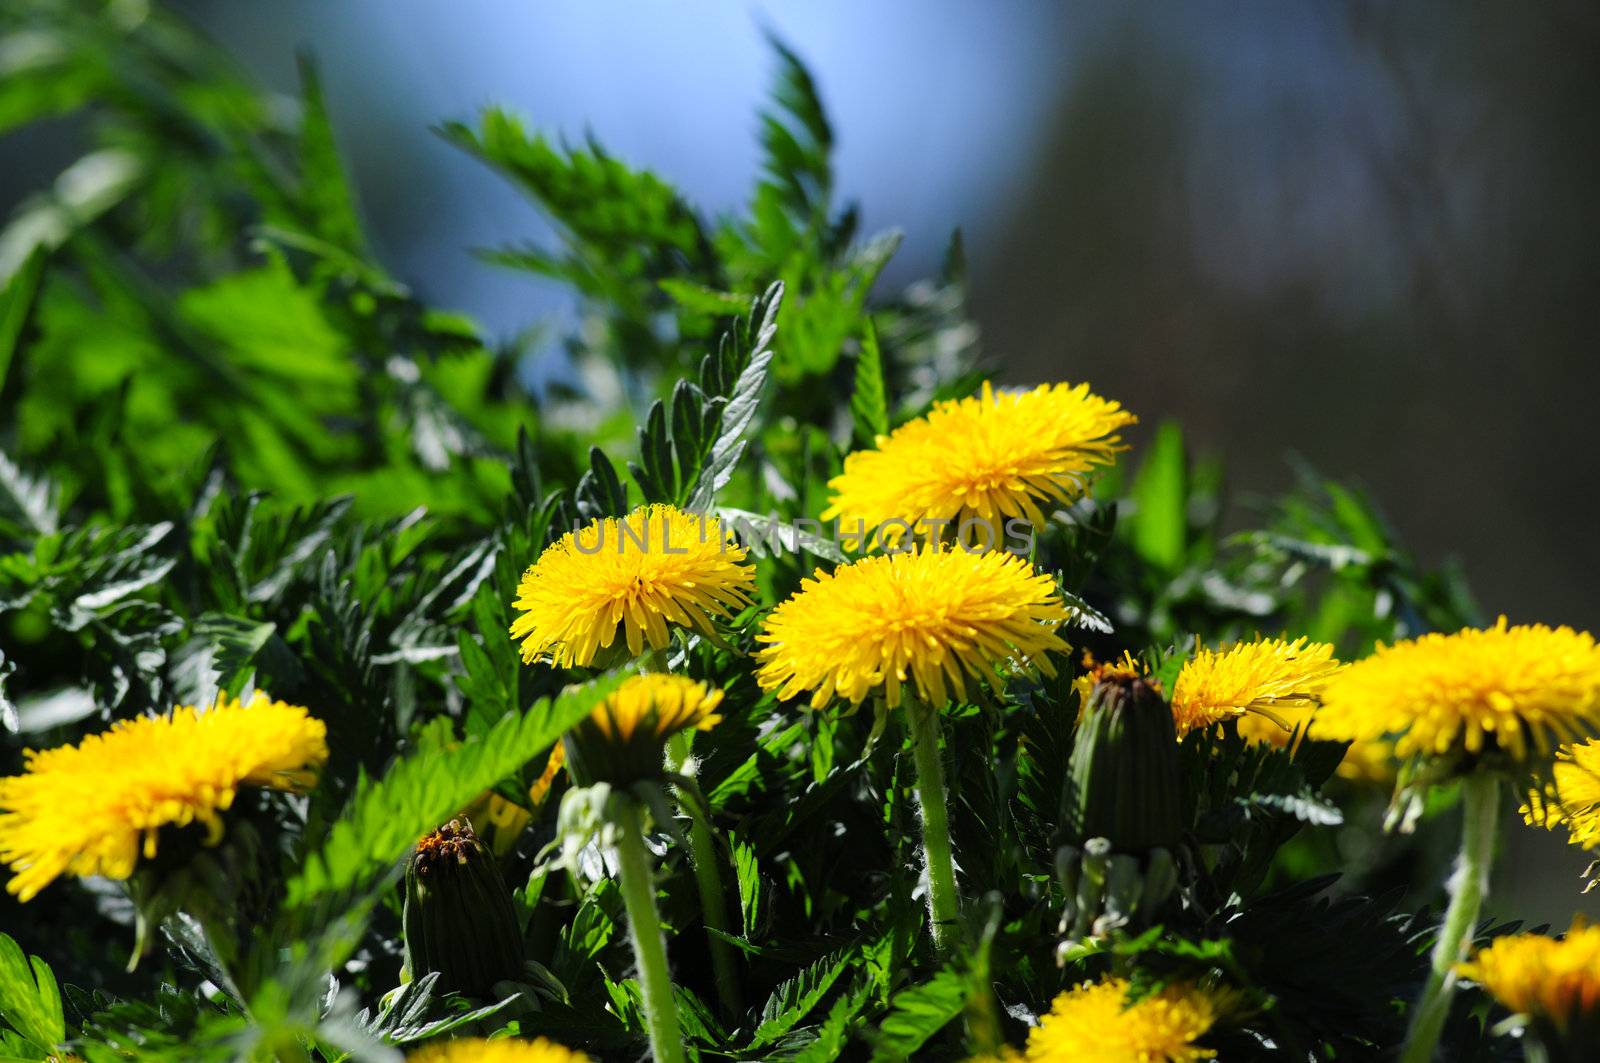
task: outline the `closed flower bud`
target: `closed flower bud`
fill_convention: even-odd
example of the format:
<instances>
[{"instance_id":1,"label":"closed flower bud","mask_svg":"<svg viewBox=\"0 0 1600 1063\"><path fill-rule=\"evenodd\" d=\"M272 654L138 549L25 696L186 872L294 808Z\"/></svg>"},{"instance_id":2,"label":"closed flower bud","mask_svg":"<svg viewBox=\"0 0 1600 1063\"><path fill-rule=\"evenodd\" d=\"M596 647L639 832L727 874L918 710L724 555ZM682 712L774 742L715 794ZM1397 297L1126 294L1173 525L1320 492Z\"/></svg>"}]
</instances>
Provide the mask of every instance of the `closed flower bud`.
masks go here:
<instances>
[{"instance_id":1,"label":"closed flower bud","mask_svg":"<svg viewBox=\"0 0 1600 1063\"><path fill-rule=\"evenodd\" d=\"M1107 838L1118 853L1143 853L1157 847L1172 849L1180 839L1183 829L1178 748L1172 714L1157 685L1145 678L1109 668L1091 688L1080 721L1063 798L1062 819L1066 839L1080 845L1092 838Z\"/></svg>"},{"instance_id":2,"label":"closed flower bud","mask_svg":"<svg viewBox=\"0 0 1600 1063\"><path fill-rule=\"evenodd\" d=\"M455 819L420 841L407 868L403 924L407 967L413 979L436 972L440 975L439 988L477 997L489 996L496 981L521 979L524 967L523 936L512 897L492 856L465 821Z\"/></svg>"}]
</instances>

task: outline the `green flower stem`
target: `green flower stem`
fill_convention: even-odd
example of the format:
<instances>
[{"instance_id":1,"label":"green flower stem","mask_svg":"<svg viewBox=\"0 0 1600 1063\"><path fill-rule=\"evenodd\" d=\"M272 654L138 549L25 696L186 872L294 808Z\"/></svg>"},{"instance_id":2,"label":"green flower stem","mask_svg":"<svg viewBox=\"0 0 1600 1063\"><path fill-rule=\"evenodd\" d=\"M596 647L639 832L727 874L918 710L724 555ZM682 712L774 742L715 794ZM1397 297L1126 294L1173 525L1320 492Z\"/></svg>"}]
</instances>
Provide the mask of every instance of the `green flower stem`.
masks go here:
<instances>
[{"instance_id":1,"label":"green flower stem","mask_svg":"<svg viewBox=\"0 0 1600 1063\"><path fill-rule=\"evenodd\" d=\"M643 827L638 804L633 798L618 794L613 797L615 844L620 871L620 885L628 917L629 932L638 968L653 1058L659 1063L684 1063L685 1058L663 935L656 904L654 874L651 857L643 839Z\"/></svg>"},{"instance_id":2,"label":"green flower stem","mask_svg":"<svg viewBox=\"0 0 1600 1063\"><path fill-rule=\"evenodd\" d=\"M702 802L678 787L675 794L690 819L690 849L719 1001L729 1016L740 1016L743 1011L737 960L732 944L718 934L732 933L717 849L711 826L702 812ZM680 732L668 741L669 770L681 772L693 779L697 767L691 755L691 732Z\"/></svg>"},{"instance_id":3,"label":"green flower stem","mask_svg":"<svg viewBox=\"0 0 1600 1063\"><path fill-rule=\"evenodd\" d=\"M942 955L948 953L955 944L959 931L959 897L956 886L948 821L945 781L940 749L939 710L913 700L906 705L906 712L912 739L916 771L916 787L923 828L923 849L928 881L928 900L935 950Z\"/></svg>"},{"instance_id":4,"label":"green flower stem","mask_svg":"<svg viewBox=\"0 0 1600 1063\"><path fill-rule=\"evenodd\" d=\"M1498 822L1499 784L1495 776L1485 773L1468 776L1462 783L1464 822L1462 846L1456 871L1451 881L1451 899L1432 954L1432 971L1414 1011L1400 1063L1430 1063L1450 1009L1457 980L1453 967L1465 958L1488 886Z\"/></svg>"}]
</instances>

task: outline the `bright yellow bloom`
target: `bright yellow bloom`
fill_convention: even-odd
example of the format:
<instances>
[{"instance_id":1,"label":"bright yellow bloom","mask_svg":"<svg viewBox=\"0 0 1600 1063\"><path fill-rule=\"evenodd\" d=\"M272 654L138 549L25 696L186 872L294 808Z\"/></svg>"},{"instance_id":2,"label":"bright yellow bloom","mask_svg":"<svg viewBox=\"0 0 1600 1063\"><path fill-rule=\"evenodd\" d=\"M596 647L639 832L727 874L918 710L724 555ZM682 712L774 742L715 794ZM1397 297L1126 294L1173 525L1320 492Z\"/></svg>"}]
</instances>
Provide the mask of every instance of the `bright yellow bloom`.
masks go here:
<instances>
[{"instance_id":1,"label":"bright yellow bloom","mask_svg":"<svg viewBox=\"0 0 1600 1063\"><path fill-rule=\"evenodd\" d=\"M1600 1017L1600 926L1591 926L1579 917L1561 941L1535 932L1498 937L1457 970L1478 984L1511 1011L1550 1023L1558 1030Z\"/></svg>"},{"instance_id":2,"label":"bright yellow bloom","mask_svg":"<svg viewBox=\"0 0 1600 1063\"><path fill-rule=\"evenodd\" d=\"M1559 748L1551 774L1549 793L1534 793L1521 810L1529 824L1552 828L1566 824L1571 843L1590 849L1600 846L1600 741L1591 740Z\"/></svg>"},{"instance_id":3,"label":"bright yellow bloom","mask_svg":"<svg viewBox=\"0 0 1600 1063\"><path fill-rule=\"evenodd\" d=\"M310 788L328 755L325 726L300 707L274 701L258 690L245 705L225 697L207 712L180 705L167 716L122 721L74 746L27 752L25 774L0 780L0 859L15 873L7 888L26 902L62 873L127 879L141 856L154 858L160 828L198 823L207 827L207 844L216 844L224 834L221 814L231 806L241 785L295 791Z\"/></svg>"},{"instance_id":4,"label":"bright yellow bloom","mask_svg":"<svg viewBox=\"0 0 1600 1063\"><path fill-rule=\"evenodd\" d=\"M1497 753L1517 763L1548 757L1557 743L1574 739L1600 726L1600 649L1590 634L1540 625L1509 626L1504 617L1487 630L1465 629L1453 635L1432 634L1384 647L1342 672L1327 688L1311 727L1311 737L1359 741L1393 736L1397 756Z\"/></svg>"},{"instance_id":5,"label":"bright yellow bloom","mask_svg":"<svg viewBox=\"0 0 1600 1063\"><path fill-rule=\"evenodd\" d=\"M646 737L660 742L685 729L707 730L722 719L715 711L723 699L723 692L683 676L660 673L646 673L627 678L591 714L585 724L606 740L624 743Z\"/></svg>"},{"instance_id":6,"label":"bright yellow bloom","mask_svg":"<svg viewBox=\"0 0 1600 1063\"><path fill-rule=\"evenodd\" d=\"M1127 999L1129 984L1125 979L1108 978L1099 982L1085 982L1057 996L1050 1013L1030 1032L1026 1058L1033 1063L1188 1063L1216 1057L1215 1051L1197 1046L1195 1042L1209 1031L1217 1019L1217 1005L1210 995L1192 986L1175 985L1131 1003Z\"/></svg>"},{"instance_id":7,"label":"bright yellow bloom","mask_svg":"<svg viewBox=\"0 0 1600 1063\"><path fill-rule=\"evenodd\" d=\"M637 657L646 646L663 650L670 643L669 623L713 635L711 617L724 617L748 604L754 577L743 550L714 519L663 505L636 508L623 519L607 518L592 523L549 546L524 574L513 606L521 612L510 628L511 637L521 639L524 662L547 657L558 667L591 665L600 651L612 647L621 625L629 652Z\"/></svg>"},{"instance_id":8,"label":"bright yellow bloom","mask_svg":"<svg viewBox=\"0 0 1600 1063\"><path fill-rule=\"evenodd\" d=\"M1081 495L1094 468L1110 464L1122 446L1117 430L1137 420L1119 405L1091 393L1086 385L1045 384L1027 392L996 392L985 382L980 395L936 404L931 412L876 440L876 449L854 452L846 458L842 474L828 483L833 493L822 520L841 519L849 530L859 521L871 530L888 521L953 521L952 529L970 517L987 522L987 529L973 528L971 541L978 546L1003 542L1005 520L1022 516L1038 527L1047 523L1036 502L1068 503ZM883 530L883 541L898 543L906 529L892 524Z\"/></svg>"},{"instance_id":9,"label":"bright yellow bloom","mask_svg":"<svg viewBox=\"0 0 1600 1063\"><path fill-rule=\"evenodd\" d=\"M1266 727L1277 728L1286 738L1292 726L1280 710L1310 708L1318 704L1322 692L1341 667L1328 643L1313 643L1303 637L1290 642L1284 639L1260 639L1215 652L1201 647L1183 666L1174 684L1172 707L1178 736L1231 719L1239 720L1240 731L1247 737L1264 737Z\"/></svg>"},{"instance_id":10,"label":"bright yellow bloom","mask_svg":"<svg viewBox=\"0 0 1600 1063\"><path fill-rule=\"evenodd\" d=\"M474 1038L465 1038L430 1044L407 1056L408 1063L589 1063L589 1056L541 1038L526 1040L500 1038L489 1040Z\"/></svg>"},{"instance_id":11,"label":"bright yellow bloom","mask_svg":"<svg viewBox=\"0 0 1600 1063\"><path fill-rule=\"evenodd\" d=\"M1055 675L1047 654L1068 649L1056 630L1069 616L1050 577L1035 572L1024 558L1004 552L975 553L924 546L912 551L867 558L826 573L819 570L768 616L757 641L768 644L758 652L758 684L785 700L809 690L811 708L823 707L836 695L856 705L881 686L890 708L901 704L903 685L913 680L921 701L938 708L950 697L967 698L966 677L981 676L995 689L1001 685L994 665L1015 657L1025 666Z\"/></svg>"}]
</instances>

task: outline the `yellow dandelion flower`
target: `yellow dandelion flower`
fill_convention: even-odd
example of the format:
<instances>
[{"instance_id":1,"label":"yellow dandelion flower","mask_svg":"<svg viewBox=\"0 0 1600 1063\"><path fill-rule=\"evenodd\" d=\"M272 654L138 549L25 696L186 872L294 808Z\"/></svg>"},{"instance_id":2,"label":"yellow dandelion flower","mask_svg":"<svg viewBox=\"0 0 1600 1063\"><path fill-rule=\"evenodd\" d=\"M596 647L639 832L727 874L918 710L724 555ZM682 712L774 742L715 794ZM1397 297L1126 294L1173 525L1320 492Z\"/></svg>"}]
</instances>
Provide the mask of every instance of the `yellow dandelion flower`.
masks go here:
<instances>
[{"instance_id":1,"label":"yellow dandelion flower","mask_svg":"<svg viewBox=\"0 0 1600 1063\"><path fill-rule=\"evenodd\" d=\"M1473 981L1511 1011L1549 1024L1561 1032L1579 1024L1600 1020L1600 926L1589 926L1581 917L1575 920L1566 935L1559 940L1541 934L1527 933L1498 937L1469 961L1458 966L1459 973Z\"/></svg>"},{"instance_id":2,"label":"yellow dandelion flower","mask_svg":"<svg viewBox=\"0 0 1600 1063\"><path fill-rule=\"evenodd\" d=\"M1529 824L1551 828L1566 825L1571 843L1590 850L1600 845L1600 741L1590 740L1558 749L1547 792L1533 794L1520 810Z\"/></svg>"},{"instance_id":3,"label":"yellow dandelion flower","mask_svg":"<svg viewBox=\"0 0 1600 1063\"><path fill-rule=\"evenodd\" d=\"M1260 639L1218 651L1201 648L1184 664L1175 681L1171 703L1178 736L1235 718L1247 738L1263 734L1266 726L1276 727L1287 737L1293 726L1281 710L1315 707L1325 687L1341 667L1331 644L1313 643L1304 637L1291 641L1283 639ZM1248 714L1260 716L1261 720L1249 720Z\"/></svg>"},{"instance_id":4,"label":"yellow dandelion flower","mask_svg":"<svg viewBox=\"0 0 1600 1063\"><path fill-rule=\"evenodd\" d=\"M724 692L684 676L649 672L628 678L567 735L567 755L581 779L599 780L621 785L660 774L666 740L687 729L707 730L722 719L716 712Z\"/></svg>"},{"instance_id":5,"label":"yellow dandelion flower","mask_svg":"<svg viewBox=\"0 0 1600 1063\"><path fill-rule=\"evenodd\" d=\"M1430 634L1390 646L1380 645L1371 656L1348 667L1328 686L1310 729L1312 737L1355 741L1394 737L1396 756L1497 753L1517 763L1548 757L1555 745L1593 732L1600 723L1600 650L1591 634L1540 625L1509 626L1503 616L1492 629L1465 629L1453 635Z\"/></svg>"},{"instance_id":6,"label":"yellow dandelion flower","mask_svg":"<svg viewBox=\"0 0 1600 1063\"><path fill-rule=\"evenodd\" d=\"M621 626L629 653L638 656L645 648L664 649L670 642L669 624L713 635L712 617L724 617L749 604L754 577L743 550L714 519L662 504L636 509L623 519L607 518L592 523L549 546L524 574L513 606L521 612L510 628L511 637L522 640L522 657L527 663L546 656L558 667L591 665L600 651L612 647Z\"/></svg>"},{"instance_id":7,"label":"yellow dandelion flower","mask_svg":"<svg viewBox=\"0 0 1600 1063\"><path fill-rule=\"evenodd\" d=\"M1033 1063L1191 1063L1216 1057L1215 1051L1195 1045L1216 1023L1218 1006L1211 996L1193 986L1175 985L1131 1003L1128 999L1129 982L1111 977L1098 982L1085 982L1057 996L1051 1010L1029 1034L1026 1058Z\"/></svg>"},{"instance_id":8,"label":"yellow dandelion flower","mask_svg":"<svg viewBox=\"0 0 1600 1063\"><path fill-rule=\"evenodd\" d=\"M1023 517L1040 527L1046 522L1037 502L1068 503L1081 495L1094 468L1110 464L1122 446L1117 431L1138 420L1118 404L1091 393L1086 385L1045 384L1027 392L997 392L986 382L980 395L936 404L932 411L878 439L876 449L854 452L846 458L842 474L830 481L832 496L822 518L875 529L886 522L903 521L915 528L924 521L950 521L956 527L971 517L987 523L984 530L973 529L973 542L995 546L1007 518ZM882 540L894 544L906 530L892 523L883 529Z\"/></svg>"},{"instance_id":9,"label":"yellow dandelion flower","mask_svg":"<svg viewBox=\"0 0 1600 1063\"><path fill-rule=\"evenodd\" d=\"M499 1038L491 1040L476 1038L463 1038L428 1045L408 1055L408 1063L589 1063L591 1057L545 1039L522 1040L510 1038Z\"/></svg>"},{"instance_id":10,"label":"yellow dandelion flower","mask_svg":"<svg viewBox=\"0 0 1600 1063\"><path fill-rule=\"evenodd\" d=\"M980 676L998 688L995 665L1015 657L1050 676L1055 674L1047 654L1068 649L1056 630L1069 616L1050 577L1035 572L1024 558L1004 552L975 553L924 546L912 551L864 559L827 573L818 570L796 594L772 610L757 640L767 645L757 653L759 686L787 699L811 690L810 707L821 708L836 695L856 705L881 686L890 708L901 704L903 687L912 681L922 702L939 708L951 695L967 698L966 677Z\"/></svg>"},{"instance_id":11,"label":"yellow dandelion flower","mask_svg":"<svg viewBox=\"0 0 1600 1063\"><path fill-rule=\"evenodd\" d=\"M300 707L273 700L258 690L246 704L224 698L206 712L182 705L165 716L122 721L76 745L26 753L26 773L0 780L0 859L15 873L7 888L25 902L62 874L128 879L140 856L154 858L160 828L204 824L210 845L219 842L223 832L222 817L243 785L299 792L310 787L328 755L325 725Z\"/></svg>"}]
</instances>

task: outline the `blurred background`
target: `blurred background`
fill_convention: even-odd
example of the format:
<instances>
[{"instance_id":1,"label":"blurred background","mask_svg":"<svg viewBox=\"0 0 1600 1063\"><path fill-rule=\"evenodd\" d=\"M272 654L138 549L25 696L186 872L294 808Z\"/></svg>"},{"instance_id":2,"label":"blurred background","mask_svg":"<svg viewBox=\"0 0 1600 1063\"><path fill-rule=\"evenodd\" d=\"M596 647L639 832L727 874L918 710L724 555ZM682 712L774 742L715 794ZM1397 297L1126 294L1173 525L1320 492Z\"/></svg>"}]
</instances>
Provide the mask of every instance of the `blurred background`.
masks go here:
<instances>
[{"instance_id":1,"label":"blurred background","mask_svg":"<svg viewBox=\"0 0 1600 1063\"><path fill-rule=\"evenodd\" d=\"M297 51L312 53L381 258L428 301L469 312L502 337L555 322L530 373L550 370L560 323L573 315L562 290L480 262L471 251L548 232L532 207L488 169L433 135L427 126L500 102L575 140L591 133L618 157L660 172L711 213L738 207L758 164L755 114L768 92L772 31L811 65L835 125L840 192L861 202L866 230L903 228L907 240L880 283L892 288L935 270L954 225L963 228L984 348L1005 381L1087 380L1140 413L1145 428L1177 418L1197 448L1221 456L1241 504L1288 485L1293 457L1372 489L1406 542L1428 563L1458 557L1487 614L1600 628L1593 552L1600 483L1594 401L1600 394L1600 122L1600 8L1585 2L1110 5L883 0L870 4L595 2L544 5L410 0L189 2L179 5L267 86L295 92ZM0 209L8 210L75 156L71 128L31 127L4 141ZM1506 908L1531 905L1556 920L1571 908L1569 866L1582 860L1557 838L1516 831L1517 844L1544 853L1551 875L1522 875Z\"/></svg>"}]
</instances>

